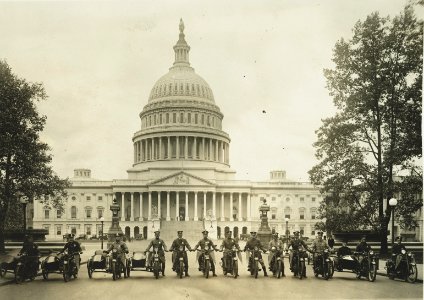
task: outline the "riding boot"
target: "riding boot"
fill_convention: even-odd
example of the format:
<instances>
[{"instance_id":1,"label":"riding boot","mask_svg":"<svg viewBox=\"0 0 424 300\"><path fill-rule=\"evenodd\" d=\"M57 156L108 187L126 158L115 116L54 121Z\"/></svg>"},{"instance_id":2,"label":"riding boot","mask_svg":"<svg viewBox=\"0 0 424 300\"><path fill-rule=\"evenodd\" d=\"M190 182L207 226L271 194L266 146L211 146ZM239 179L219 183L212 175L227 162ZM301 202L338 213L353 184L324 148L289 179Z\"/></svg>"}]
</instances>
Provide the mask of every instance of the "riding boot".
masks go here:
<instances>
[{"instance_id":1,"label":"riding boot","mask_svg":"<svg viewBox=\"0 0 424 300\"><path fill-rule=\"evenodd\" d=\"M263 264L261 264L262 267L264 272L264 276L267 277L268 277L265 265Z\"/></svg>"}]
</instances>

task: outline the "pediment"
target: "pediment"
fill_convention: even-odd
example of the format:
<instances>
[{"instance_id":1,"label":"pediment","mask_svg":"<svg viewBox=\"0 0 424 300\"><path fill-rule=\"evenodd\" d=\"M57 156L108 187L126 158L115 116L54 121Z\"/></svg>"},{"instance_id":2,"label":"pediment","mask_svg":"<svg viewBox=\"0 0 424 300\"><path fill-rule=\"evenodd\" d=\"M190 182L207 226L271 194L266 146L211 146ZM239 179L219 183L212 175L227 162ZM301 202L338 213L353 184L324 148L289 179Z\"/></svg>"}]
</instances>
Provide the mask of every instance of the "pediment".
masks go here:
<instances>
[{"instance_id":1,"label":"pediment","mask_svg":"<svg viewBox=\"0 0 424 300\"><path fill-rule=\"evenodd\" d=\"M182 171L177 173L161 178L150 183L150 185L159 186L210 186L214 185L214 183L194 175Z\"/></svg>"}]
</instances>

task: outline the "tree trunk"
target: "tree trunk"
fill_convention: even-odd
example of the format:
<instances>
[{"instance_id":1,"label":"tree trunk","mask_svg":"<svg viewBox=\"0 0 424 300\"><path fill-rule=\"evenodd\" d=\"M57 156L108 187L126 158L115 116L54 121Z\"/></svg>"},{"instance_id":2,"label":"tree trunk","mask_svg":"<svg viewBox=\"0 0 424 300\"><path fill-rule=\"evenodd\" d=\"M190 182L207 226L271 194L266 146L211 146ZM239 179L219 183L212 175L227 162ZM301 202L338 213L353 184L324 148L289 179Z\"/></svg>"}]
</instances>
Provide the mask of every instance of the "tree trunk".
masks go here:
<instances>
[{"instance_id":1,"label":"tree trunk","mask_svg":"<svg viewBox=\"0 0 424 300\"><path fill-rule=\"evenodd\" d=\"M4 223L5 225L5 220L2 215L1 217L0 215L0 254L4 254L6 253L5 248L5 238L4 231L5 233L5 228Z\"/></svg>"}]
</instances>

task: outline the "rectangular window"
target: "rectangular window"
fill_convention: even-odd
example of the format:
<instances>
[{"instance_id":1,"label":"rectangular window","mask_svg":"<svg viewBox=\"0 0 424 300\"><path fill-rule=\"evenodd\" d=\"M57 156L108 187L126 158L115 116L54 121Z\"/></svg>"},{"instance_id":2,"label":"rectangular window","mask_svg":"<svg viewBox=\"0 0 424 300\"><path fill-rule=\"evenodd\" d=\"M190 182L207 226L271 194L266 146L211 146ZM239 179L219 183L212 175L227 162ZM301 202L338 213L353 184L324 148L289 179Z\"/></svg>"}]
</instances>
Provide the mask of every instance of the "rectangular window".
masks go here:
<instances>
[{"instance_id":1,"label":"rectangular window","mask_svg":"<svg viewBox=\"0 0 424 300\"><path fill-rule=\"evenodd\" d=\"M275 202L276 201L276 197L272 197L272 201Z\"/></svg>"},{"instance_id":2,"label":"rectangular window","mask_svg":"<svg viewBox=\"0 0 424 300\"><path fill-rule=\"evenodd\" d=\"M313 212L311 215L311 219L315 219L315 214Z\"/></svg>"},{"instance_id":3,"label":"rectangular window","mask_svg":"<svg viewBox=\"0 0 424 300\"><path fill-rule=\"evenodd\" d=\"M199 123L198 122L198 114L195 114L195 124Z\"/></svg>"},{"instance_id":4,"label":"rectangular window","mask_svg":"<svg viewBox=\"0 0 424 300\"><path fill-rule=\"evenodd\" d=\"M166 113L166 123L169 123L169 113Z\"/></svg>"},{"instance_id":5,"label":"rectangular window","mask_svg":"<svg viewBox=\"0 0 424 300\"><path fill-rule=\"evenodd\" d=\"M285 218L290 219L290 214L285 214Z\"/></svg>"},{"instance_id":6,"label":"rectangular window","mask_svg":"<svg viewBox=\"0 0 424 300\"><path fill-rule=\"evenodd\" d=\"M304 197L301 197L300 200L300 202L304 202Z\"/></svg>"},{"instance_id":7,"label":"rectangular window","mask_svg":"<svg viewBox=\"0 0 424 300\"><path fill-rule=\"evenodd\" d=\"M49 219L49 213L50 211L46 209L45 211L44 209L44 217L45 219Z\"/></svg>"},{"instance_id":8,"label":"rectangular window","mask_svg":"<svg viewBox=\"0 0 424 300\"><path fill-rule=\"evenodd\" d=\"M160 114L159 117L159 123L162 124L162 114Z\"/></svg>"},{"instance_id":9,"label":"rectangular window","mask_svg":"<svg viewBox=\"0 0 424 300\"><path fill-rule=\"evenodd\" d=\"M57 226L56 229L56 235L62 235L62 233L61 226Z\"/></svg>"},{"instance_id":10,"label":"rectangular window","mask_svg":"<svg viewBox=\"0 0 424 300\"><path fill-rule=\"evenodd\" d=\"M304 233L304 227L300 227L300 234L303 235Z\"/></svg>"},{"instance_id":11,"label":"rectangular window","mask_svg":"<svg viewBox=\"0 0 424 300\"><path fill-rule=\"evenodd\" d=\"M99 219L103 217L103 210L102 209L98 209L98 217Z\"/></svg>"},{"instance_id":12,"label":"rectangular window","mask_svg":"<svg viewBox=\"0 0 424 300\"><path fill-rule=\"evenodd\" d=\"M176 123L176 113L173 113L173 123Z\"/></svg>"},{"instance_id":13,"label":"rectangular window","mask_svg":"<svg viewBox=\"0 0 424 300\"><path fill-rule=\"evenodd\" d=\"M184 114L182 113L180 113L180 123L184 123Z\"/></svg>"},{"instance_id":14,"label":"rectangular window","mask_svg":"<svg viewBox=\"0 0 424 300\"><path fill-rule=\"evenodd\" d=\"M102 201L103 200L102 196L98 196L98 201Z\"/></svg>"},{"instance_id":15,"label":"rectangular window","mask_svg":"<svg viewBox=\"0 0 424 300\"><path fill-rule=\"evenodd\" d=\"M91 218L91 211L92 213L91 209L87 209L86 212L86 216L87 218Z\"/></svg>"},{"instance_id":16,"label":"rectangular window","mask_svg":"<svg viewBox=\"0 0 424 300\"><path fill-rule=\"evenodd\" d=\"M86 226L86 233L87 235L91 235L91 226Z\"/></svg>"},{"instance_id":17,"label":"rectangular window","mask_svg":"<svg viewBox=\"0 0 424 300\"><path fill-rule=\"evenodd\" d=\"M51 234L49 233L50 227L50 225L46 225L48 224L44 225L43 224L43 229L47 230L47 235Z\"/></svg>"},{"instance_id":18,"label":"rectangular window","mask_svg":"<svg viewBox=\"0 0 424 300\"><path fill-rule=\"evenodd\" d=\"M201 124L204 125L204 116L202 113L201 120Z\"/></svg>"},{"instance_id":19,"label":"rectangular window","mask_svg":"<svg viewBox=\"0 0 424 300\"><path fill-rule=\"evenodd\" d=\"M311 232L311 235L315 235L315 231L313 229Z\"/></svg>"},{"instance_id":20,"label":"rectangular window","mask_svg":"<svg viewBox=\"0 0 424 300\"><path fill-rule=\"evenodd\" d=\"M272 213L271 217L272 215L272 219L276 219L276 214L274 213Z\"/></svg>"},{"instance_id":21,"label":"rectangular window","mask_svg":"<svg viewBox=\"0 0 424 300\"><path fill-rule=\"evenodd\" d=\"M91 201L91 196L86 196L86 200L89 201Z\"/></svg>"},{"instance_id":22,"label":"rectangular window","mask_svg":"<svg viewBox=\"0 0 424 300\"><path fill-rule=\"evenodd\" d=\"M62 214L60 210L57 210L57 219L60 219Z\"/></svg>"},{"instance_id":23,"label":"rectangular window","mask_svg":"<svg viewBox=\"0 0 424 300\"><path fill-rule=\"evenodd\" d=\"M191 123L191 113L188 113L187 116L187 123Z\"/></svg>"},{"instance_id":24,"label":"rectangular window","mask_svg":"<svg viewBox=\"0 0 424 300\"><path fill-rule=\"evenodd\" d=\"M301 213L300 215L300 219L303 219L301 220L305 219L304 213Z\"/></svg>"},{"instance_id":25,"label":"rectangular window","mask_svg":"<svg viewBox=\"0 0 424 300\"><path fill-rule=\"evenodd\" d=\"M314 197L312 197L312 202L315 202L316 200L316 198Z\"/></svg>"}]
</instances>

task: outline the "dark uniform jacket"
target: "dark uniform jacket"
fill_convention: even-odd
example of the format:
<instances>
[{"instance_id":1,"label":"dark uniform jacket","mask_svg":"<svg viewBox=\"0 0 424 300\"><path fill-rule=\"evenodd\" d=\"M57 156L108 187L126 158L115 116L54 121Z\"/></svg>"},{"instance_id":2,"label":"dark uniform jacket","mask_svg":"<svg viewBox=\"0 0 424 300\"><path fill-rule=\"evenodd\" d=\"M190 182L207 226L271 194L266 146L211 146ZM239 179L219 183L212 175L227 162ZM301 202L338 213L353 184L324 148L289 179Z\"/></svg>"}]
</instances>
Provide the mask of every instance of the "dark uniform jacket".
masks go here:
<instances>
[{"instance_id":1,"label":"dark uniform jacket","mask_svg":"<svg viewBox=\"0 0 424 300\"><path fill-rule=\"evenodd\" d=\"M225 238L222 243L220 249L231 250L232 250L234 246L239 250L240 250L240 248L236 240L232 238Z\"/></svg>"},{"instance_id":2,"label":"dark uniform jacket","mask_svg":"<svg viewBox=\"0 0 424 300\"><path fill-rule=\"evenodd\" d=\"M356 252L367 252L372 248L365 242L361 242L361 243L357 245L356 250Z\"/></svg>"},{"instance_id":3,"label":"dark uniform jacket","mask_svg":"<svg viewBox=\"0 0 424 300\"><path fill-rule=\"evenodd\" d=\"M301 246L302 246L306 249L308 249L307 245L306 244L303 240L299 239L295 239L297 240L292 240L289 245L289 247L291 246L293 250L294 251L298 251Z\"/></svg>"},{"instance_id":4,"label":"dark uniform jacket","mask_svg":"<svg viewBox=\"0 0 424 300\"><path fill-rule=\"evenodd\" d=\"M164 250L167 250L167 247L165 243L162 239L158 238L160 239L155 239L151 240L150 244L149 245L146 249L146 253L151 247L156 248L158 248L158 254L162 256L163 254L164 256Z\"/></svg>"},{"instance_id":5,"label":"dark uniform jacket","mask_svg":"<svg viewBox=\"0 0 424 300\"><path fill-rule=\"evenodd\" d=\"M180 246L182 246L185 252L186 250L186 248L191 251L192 249L190 245L189 244L186 239L182 238L178 238L174 240L171 246L170 250L174 250L174 251L178 250Z\"/></svg>"},{"instance_id":6,"label":"dark uniform jacket","mask_svg":"<svg viewBox=\"0 0 424 300\"><path fill-rule=\"evenodd\" d=\"M81 252L82 250L79 242L75 241L70 241L66 243L63 249L63 251L68 250L69 254L75 254Z\"/></svg>"},{"instance_id":7,"label":"dark uniform jacket","mask_svg":"<svg viewBox=\"0 0 424 300\"><path fill-rule=\"evenodd\" d=\"M251 238L246 244L244 250L249 249L249 250L253 250L256 246L257 247L263 251L265 252L266 250L261 243L259 239L255 238Z\"/></svg>"},{"instance_id":8,"label":"dark uniform jacket","mask_svg":"<svg viewBox=\"0 0 424 300\"><path fill-rule=\"evenodd\" d=\"M406 252L406 249L404 245L402 244L395 244L393 245L392 254L396 255L400 254L402 249L404 249Z\"/></svg>"},{"instance_id":9,"label":"dark uniform jacket","mask_svg":"<svg viewBox=\"0 0 424 300\"><path fill-rule=\"evenodd\" d=\"M205 239L204 238L202 239L198 242L194 248L195 249L199 247L199 245L201 249L204 250L207 242L208 242L208 244L211 250L212 248L215 249L216 249L216 245L213 244L212 240L208 239L209 238Z\"/></svg>"},{"instance_id":10,"label":"dark uniform jacket","mask_svg":"<svg viewBox=\"0 0 424 300\"><path fill-rule=\"evenodd\" d=\"M39 254L38 245L32 242L25 242L24 241L23 246L19 253L20 254L26 253L29 256L38 256Z\"/></svg>"},{"instance_id":11,"label":"dark uniform jacket","mask_svg":"<svg viewBox=\"0 0 424 300\"><path fill-rule=\"evenodd\" d=\"M335 244L335 242L333 238L329 238L328 241L328 246L331 248L333 248Z\"/></svg>"}]
</instances>

